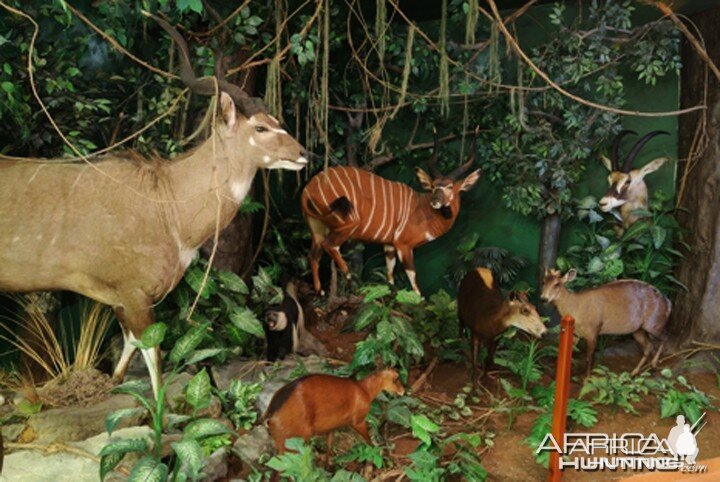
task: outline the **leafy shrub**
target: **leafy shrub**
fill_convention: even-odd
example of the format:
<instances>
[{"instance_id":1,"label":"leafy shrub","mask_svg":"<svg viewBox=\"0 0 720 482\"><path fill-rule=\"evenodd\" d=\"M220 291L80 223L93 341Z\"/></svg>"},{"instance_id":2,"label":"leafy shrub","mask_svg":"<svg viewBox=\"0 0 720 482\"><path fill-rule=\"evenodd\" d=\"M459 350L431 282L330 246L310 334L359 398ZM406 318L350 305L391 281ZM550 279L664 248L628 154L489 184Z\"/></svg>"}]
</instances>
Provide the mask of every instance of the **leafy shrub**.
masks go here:
<instances>
[{"instance_id":1,"label":"leafy shrub","mask_svg":"<svg viewBox=\"0 0 720 482\"><path fill-rule=\"evenodd\" d=\"M578 217L589 221L584 232L580 233L581 242L571 247L557 260L557 267L563 272L574 267L578 272L578 276L573 285L580 288L597 286L619 278L629 278L642 280L653 285L665 294L669 294L678 289L687 289L674 275L675 268L685 256L673 246L677 244L688 250L688 245L682 241L681 230L673 215L673 209L669 205L669 197L658 190L650 201L646 219L639 221L624 232L619 238L615 232L617 223L596 213L597 204L595 198L589 197L581 201Z\"/></svg>"},{"instance_id":2,"label":"leafy shrub","mask_svg":"<svg viewBox=\"0 0 720 482\"><path fill-rule=\"evenodd\" d=\"M541 412L533 422L529 436L522 442L533 449L534 456L537 463L547 467L549 462L549 452L545 451L536 454L535 451L543 441L548 433L551 433L553 409L555 390L555 384L554 382L546 386L535 386L531 391L532 398L534 398ZM568 402L567 414L571 422L587 428L594 426L597 422L597 412L589 402L570 398Z\"/></svg>"},{"instance_id":3,"label":"leafy shrub","mask_svg":"<svg viewBox=\"0 0 720 482\"><path fill-rule=\"evenodd\" d=\"M286 441L286 446L289 451L284 454L273 457L265 464L279 473L282 477L286 477L292 480L307 482L364 482L364 478L358 474L342 469L338 471L331 477L329 473L323 469L316 466L313 460L312 446L308 445L300 438L291 438Z\"/></svg>"},{"instance_id":4,"label":"leafy shrub","mask_svg":"<svg viewBox=\"0 0 720 482\"><path fill-rule=\"evenodd\" d=\"M239 355L258 354L261 350L261 344L257 342L264 338L264 331L261 323L255 313L247 306L251 293L246 283L234 273L211 268L203 289L200 291L207 266L206 259L198 258L188 268L182 280L175 289L156 309L157 318L165 322L169 328L162 347L167 350L171 349L184 334L199 324L205 324L213 327L204 334L197 348L225 348L214 357L215 362L222 363L230 352ZM198 301L191 317L192 323L187 319L196 296ZM257 277L263 276L261 268Z\"/></svg>"},{"instance_id":5,"label":"leafy shrub","mask_svg":"<svg viewBox=\"0 0 720 482\"><path fill-rule=\"evenodd\" d=\"M241 429L248 430L256 423L259 414L255 408L257 399L262 389L262 383L246 383L239 380L233 380L228 390L219 392L218 394L223 407L223 412L233 423L236 428Z\"/></svg>"},{"instance_id":6,"label":"leafy shrub","mask_svg":"<svg viewBox=\"0 0 720 482\"><path fill-rule=\"evenodd\" d=\"M702 391L691 385L684 376L680 375L673 378L673 372L668 368L661 370L661 376L649 381L651 389L657 392L657 395L660 401L660 418L666 418L673 417L682 414L692 423L698 420L704 410L718 410L713 402L717 402L717 397L709 396Z\"/></svg>"},{"instance_id":7,"label":"leafy shrub","mask_svg":"<svg viewBox=\"0 0 720 482\"><path fill-rule=\"evenodd\" d=\"M478 233L472 233L461 238L456 250L457 256L449 271L449 277L452 284L457 285L469 270L484 266L498 275L498 283L505 288L511 288L522 270L529 265L525 258L515 255L504 248L479 245L480 237Z\"/></svg>"},{"instance_id":8,"label":"leafy shrub","mask_svg":"<svg viewBox=\"0 0 720 482\"><path fill-rule=\"evenodd\" d=\"M196 417L198 411L210 405L212 396L209 374L203 369L187 383L185 403L193 408L193 416L171 414L167 412L165 394L174 377L185 367L218 355L222 348L197 350L207 325L200 325L181 337L167 358L174 366L159 389L157 398L146 395L150 388L145 380L133 380L118 386L112 391L133 396L142 407L135 409L121 409L107 414L105 426L110 436L122 419L141 411L146 411L150 417L154 440L152 446L144 439L110 439L100 452L100 480L104 479L122 460L126 454L135 452L143 454L131 470L130 481L165 481L170 473L175 481L180 473L183 480L202 480L202 470L206 462L204 458L216 448L230 443L229 430L223 423L216 419ZM161 345L166 332L166 326L161 323L155 323L144 330L138 344L140 349L147 349ZM183 439L172 444L174 455L169 465L161 459L162 435L166 430L184 426Z\"/></svg>"},{"instance_id":9,"label":"leafy shrub","mask_svg":"<svg viewBox=\"0 0 720 482\"><path fill-rule=\"evenodd\" d=\"M639 402L643 396L648 395L652 384L648 379L649 373L645 372L633 377L628 372L616 373L604 366L597 366L593 371L593 375L586 380L579 394L580 399L592 394L591 402L611 406L615 409L618 407L623 408L626 413L638 414L632 404Z\"/></svg>"}]
</instances>

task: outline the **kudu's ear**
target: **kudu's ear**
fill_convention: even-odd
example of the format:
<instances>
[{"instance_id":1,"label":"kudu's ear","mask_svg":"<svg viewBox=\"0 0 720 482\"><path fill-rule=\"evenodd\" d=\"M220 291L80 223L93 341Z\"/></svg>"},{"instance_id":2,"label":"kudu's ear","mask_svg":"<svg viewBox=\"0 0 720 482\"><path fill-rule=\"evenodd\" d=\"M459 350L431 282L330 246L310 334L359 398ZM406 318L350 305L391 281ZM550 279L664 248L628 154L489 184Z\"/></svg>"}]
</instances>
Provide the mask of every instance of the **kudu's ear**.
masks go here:
<instances>
[{"instance_id":1,"label":"kudu's ear","mask_svg":"<svg viewBox=\"0 0 720 482\"><path fill-rule=\"evenodd\" d=\"M601 159L603 164L605 167L609 172L613 172L613 167L612 162L607 156L601 155Z\"/></svg>"},{"instance_id":2,"label":"kudu's ear","mask_svg":"<svg viewBox=\"0 0 720 482\"><path fill-rule=\"evenodd\" d=\"M656 171L666 162L670 159L667 157L660 157L655 159L638 170L638 174L635 176L633 176L633 180L642 180L646 175Z\"/></svg>"},{"instance_id":3,"label":"kudu's ear","mask_svg":"<svg viewBox=\"0 0 720 482\"><path fill-rule=\"evenodd\" d=\"M220 105L222 114L226 125L231 128L235 125L237 118L236 106L230 95L224 92L220 92Z\"/></svg>"},{"instance_id":4,"label":"kudu's ear","mask_svg":"<svg viewBox=\"0 0 720 482\"><path fill-rule=\"evenodd\" d=\"M570 269L563 277L563 282L566 283L573 281L577 276L577 271L574 269Z\"/></svg>"},{"instance_id":5,"label":"kudu's ear","mask_svg":"<svg viewBox=\"0 0 720 482\"><path fill-rule=\"evenodd\" d=\"M431 177L422 169L418 167L416 170L416 175L419 181L423 188L429 191L433 190L433 182Z\"/></svg>"},{"instance_id":6,"label":"kudu's ear","mask_svg":"<svg viewBox=\"0 0 720 482\"><path fill-rule=\"evenodd\" d=\"M460 191L468 191L476 184L480 177L480 171L479 169L470 173L462 182L460 187Z\"/></svg>"}]
</instances>

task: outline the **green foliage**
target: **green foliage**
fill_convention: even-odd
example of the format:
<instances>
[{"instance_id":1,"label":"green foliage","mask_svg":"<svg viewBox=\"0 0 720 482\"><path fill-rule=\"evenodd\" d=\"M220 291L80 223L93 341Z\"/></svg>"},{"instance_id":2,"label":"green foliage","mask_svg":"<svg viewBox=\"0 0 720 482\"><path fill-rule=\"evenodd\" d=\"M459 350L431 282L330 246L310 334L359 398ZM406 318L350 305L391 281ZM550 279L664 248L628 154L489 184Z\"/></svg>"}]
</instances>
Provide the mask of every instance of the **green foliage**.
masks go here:
<instances>
[{"instance_id":1,"label":"green foliage","mask_svg":"<svg viewBox=\"0 0 720 482\"><path fill-rule=\"evenodd\" d=\"M414 326L410 322L411 318L397 309L408 305L401 302L411 300L410 307L416 301L408 293L400 292L392 299L390 288L386 285L369 285L361 288L361 292L364 296L364 303L358 312L354 324L355 330L369 330L370 333L366 339L356 344L355 352L352 360L346 369L348 373L360 372L360 374L367 373L377 368L376 359L379 358L385 365L398 368L403 379L407 379L408 370L412 362L417 362L425 355L422 343Z\"/></svg>"},{"instance_id":2,"label":"green foliage","mask_svg":"<svg viewBox=\"0 0 720 482\"><path fill-rule=\"evenodd\" d=\"M335 463L344 464L352 462L357 462L363 464L370 461L376 468L382 468L385 462L383 455L383 447L367 445L366 443L359 443L354 445L350 450L343 454L334 458Z\"/></svg>"},{"instance_id":3,"label":"green foliage","mask_svg":"<svg viewBox=\"0 0 720 482\"><path fill-rule=\"evenodd\" d=\"M616 373L604 366L597 366L593 371L593 375L586 380L579 394L578 398L582 399L591 395L590 401L599 404L612 406L614 411L617 407L623 408L626 413L638 414L632 405L638 402L649 393L651 384L648 379L650 375L646 372L633 377L628 372Z\"/></svg>"},{"instance_id":4,"label":"green foliage","mask_svg":"<svg viewBox=\"0 0 720 482\"><path fill-rule=\"evenodd\" d=\"M686 289L674 275L675 269L685 256L674 247L678 244L686 249L690 248L683 241L680 227L674 217L669 197L658 190L653 196L649 204L649 212L645 213L647 218L634 224L619 237L614 233L615 223L599 215L596 210L597 204L594 198L588 197L580 202L578 218L587 219L589 223L580 234L581 241L567 250L557 261L558 268L564 272L573 267L578 271L578 276L572 285L579 288L596 286L620 278L638 279L652 284L665 294L669 294L679 289Z\"/></svg>"},{"instance_id":5,"label":"green foliage","mask_svg":"<svg viewBox=\"0 0 720 482\"><path fill-rule=\"evenodd\" d=\"M412 464L405 468L405 474L411 481L440 481L454 475L462 476L467 480L476 480L481 481L487 479L487 472L482 465L478 456L478 448L483 440L480 435L461 432L446 437L442 434L440 426L432 421L426 415L420 414L411 416L411 425L413 436L419 439L422 443L408 457ZM446 452L453 454L441 464L441 459Z\"/></svg>"},{"instance_id":6,"label":"green foliage","mask_svg":"<svg viewBox=\"0 0 720 482\"><path fill-rule=\"evenodd\" d=\"M259 414L255 408L257 399L262 389L262 383L248 383L233 379L227 391L222 391L218 394L223 406L223 411L226 415L233 423L236 428L241 429L248 430L256 423Z\"/></svg>"},{"instance_id":7,"label":"green foliage","mask_svg":"<svg viewBox=\"0 0 720 482\"><path fill-rule=\"evenodd\" d=\"M305 444L303 440L299 438L291 438L286 441L286 446L289 451L282 455L277 455L269 460L266 465L276 471L283 477L298 481L317 482L361 482L365 479L358 474L343 470L339 470L331 477L329 473L323 469L318 467L314 464L311 446Z\"/></svg>"},{"instance_id":8,"label":"green foliage","mask_svg":"<svg viewBox=\"0 0 720 482\"><path fill-rule=\"evenodd\" d=\"M512 398L527 396L527 392L530 383L537 383L542 377L544 364L543 360L557 354L557 346L553 344L545 344L534 339L528 341L517 336L517 330L512 329L505 332L500 339L498 351L495 358L495 363L510 370L513 374L519 376L521 381L521 386L519 390L509 385L505 379L500 379L507 392Z\"/></svg>"},{"instance_id":9,"label":"green foliage","mask_svg":"<svg viewBox=\"0 0 720 482\"><path fill-rule=\"evenodd\" d=\"M206 456L218 447L230 444L230 431L221 421L197 416L197 411L210 406L212 396L209 377L204 368L189 381L185 390L185 404L193 408L193 415L189 417L169 413L165 394L174 377L187 366L213 356L214 350L206 350L202 353L193 351L198 337L189 332L191 341L183 343L184 348L173 352L173 369L166 375L156 398L148 393L150 386L143 380L132 380L118 386L112 391L133 396L140 404L140 409L123 409L107 414L105 425L110 436L121 420L140 411L147 411L153 431L153 445L142 439L110 439L100 452L100 476L102 480L120 463L126 454L135 452L143 455L131 470L130 481L146 480L166 481L170 472L173 480L202 480ZM181 424L185 424L182 441L171 444L175 456L168 465L161 459L162 437L166 429L175 428ZM155 342L145 347L151 348L162 343L166 329L151 326L144 331L140 343Z\"/></svg>"},{"instance_id":10,"label":"green foliage","mask_svg":"<svg viewBox=\"0 0 720 482\"><path fill-rule=\"evenodd\" d=\"M673 377L673 373L670 369L666 368L661 371L661 376L651 381L651 388L656 391L660 402L660 414L661 418L667 418L676 416L682 414L692 423L698 420L704 410L717 410L716 404L717 397L707 395L702 391L691 385L684 376L680 375Z\"/></svg>"},{"instance_id":11,"label":"green foliage","mask_svg":"<svg viewBox=\"0 0 720 482\"><path fill-rule=\"evenodd\" d=\"M490 126L481 148L484 169L492 181L502 186L504 205L517 212L542 218L553 213L569 216L574 191L586 168L587 163L619 128L619 117L615 114L598 111L574 101L552 89L545 89L545 83L528 66L507 62L502 64L502 78L539 89L525 91L519 101L512 96L497 97L486 111L484 126ZM607 0L591 2L570 11L565 4L556 4L548 17L552 26L529 54L533 62L563 87L589 100L622 108L626 101L625 83L629 78L626 72L631 71L633 76L654 85L658 78L679 71L679 39L670 22L658 21L638 26L632 24L631 15L635 8L630 1Z\"/></svg>"},{"instance_id":12,"label":"green foliage","mask_svg":"<svg viewBox=\"0 0 720 482\"><path fill-rule=\"evenodd\" d=\"M540 446L547 434L551 433L553 408L555 391L555 383L553 382L546 386L537 385L531 389L531 396L535 401L541 413L534 420L530 430L530 434L524 439L523 443L531 448L537 463L547 468L549 460L549 452L545 451L536 454L536 449ZM568 402L567 414L571 425L576 424L588 429L597 423L597 412L589 402L571 398ZM571 426L568 430L572 430Z\"/></svg>"},{"instance_id":13,"label":"green foliage","mask_svg":"<svg viewBox=\"0 0 720 482\"><path fill-rule=\"evenodd\" d=\"M504 248L483 246L479 244L480 236L477 232L462 237L456 249L457 257L449 270L449 276L453 285L458 284L468 271L480 267L485 267L491 270L497 277L499 285L505 288L512 288L514 282L518 277L521 271L528 266L527 260L510 252Z\"/></svg>"},{"instance_id":14,"label":"green foliage","mask_svg":"<svg viewBox=\"0 0 720 482\"><path fill-rule=\"evenodd\" d=\"M259 354L262 348L258 340L264 339L264 332L261 323L253 311L247 307L251 293L246 283L233 272L210 269L205 285L201 292L202 281L207 267L207 261L199 257L190 265L183 279L172 293L164 299L156 309L157 318L165 321L169 328L162 347L171 351L171 361L176 362L182 357L179 351L188 352L204 349L216 349L212 356L216 362L224 362L230 352L237 355ZM189 322L187 317L198 294L197 303Z\"/></svg>"}]
</instances>

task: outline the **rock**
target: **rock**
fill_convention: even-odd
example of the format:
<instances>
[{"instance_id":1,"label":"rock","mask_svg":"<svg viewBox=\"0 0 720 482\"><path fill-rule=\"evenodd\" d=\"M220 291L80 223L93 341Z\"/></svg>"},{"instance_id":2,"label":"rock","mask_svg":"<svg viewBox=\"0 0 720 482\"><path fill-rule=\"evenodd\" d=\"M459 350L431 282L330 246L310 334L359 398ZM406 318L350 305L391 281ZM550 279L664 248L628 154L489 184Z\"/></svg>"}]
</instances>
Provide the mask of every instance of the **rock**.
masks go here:
<instances>
[{"instance_id":1,"label":"rock","mask_svg":"<svg viewBox=\"0 0 720 482\"><path fill-rule=\"evenodd\" d=\"M18 439L25 429L25 425L21 423L14 424L2 425L1 429L2 436L6 442L13 442Z\"/></svg>"},{"instance_id":2,"label":"rock","mask_svg":"<svg viewBox=\"0 0 720 482\"><path fill-rule=\"evenodd\" d=\"M202 480L205 482L210 482L222 479L225 480L228 473L228 464L227 460L228 456L228 451L227 447L221 447L211 454L202 472L203 472L204 476Z\"/></svg>"},{"instance_id":3,"label":"rock","mask_svg":"<svg viewBox=\"0 0 720 482\"><path fill-rule=\"evenodd\" d=\"M20 450L5 455L3 470L0 478L0 482L43 482L49 480L55 482L96 482L99 478L99 464L91 458L75 453L59 450L48 454L35 450ZM98 456L100 451L108 442L109 436L104 433L81 442L71 443L67 446ZM121 439L145 438L152 442L152 430L148 427L132 427L118 430L113 433L112 439ZM126 480L126 476L113 472L104 480L111 482ZM139 456L130 454L123 460L123 465L130 467Z\"/></svg>"},{"instance_id":4,"label":"rock","mask_svg":"<svg viewBox=\"0 0 720 482\"><path fill-rule=\"evenodd\" d=\"M224 366L212 367L212 375L218 388L222 390L227 390L233 380L240 380L246 382L259 382L263 377L274 380L281 379L286 381L290 379L290 374L298 367L298 362L302 363L307 371L311 373L321 372L325 362L323 359L315 355L305 357L296 355L295 357L289 357L282 361L276 362L276 364L270 364L264 361L241 359L233 359L228 361Z\"/></svg>"},{"instance_id":5,"label":"rock","mask_svg":"<svg viewBox=\"0 0 720 482\"><path fill-rule=\"evenodd\" d=\"M173 378L168 385L166 392L166 399L173 409L183 404L185 398L184 391L187 384L192 377L192 375L186 372L181 372L173 377Z\"/></svg>"},{"instance_id":6,"label":"rock","mask_svg":"<svg viewBox=\"0 0 720 482\"><path fill-rule=\"evenodd\" d=\"M260 425L253 428L252 431L239 437L233 445L231 450L236 455L244 462L250 464L254 464L259 460L261 456L274 450L274 444L266 427Z\"/></svg>"},{"instance_id":7,"label":"rock","mask_svg":"<svg viewBox=\"0 0 720 482\"><path fill-rule=\"evenodd\" d=\"M95 405L87 407L66 407L47 410L31 416L27 422L27 426L37 435L33 442L38 443L70 442L84 440L88 438L105 432L105 418L107 414L119 409L136 407L135 399L128 395L115 395ZM144 412L140 411L135 416L126 418L120 423L119 428L137 425L145 418Z\"/></svg>"}]
</instances>

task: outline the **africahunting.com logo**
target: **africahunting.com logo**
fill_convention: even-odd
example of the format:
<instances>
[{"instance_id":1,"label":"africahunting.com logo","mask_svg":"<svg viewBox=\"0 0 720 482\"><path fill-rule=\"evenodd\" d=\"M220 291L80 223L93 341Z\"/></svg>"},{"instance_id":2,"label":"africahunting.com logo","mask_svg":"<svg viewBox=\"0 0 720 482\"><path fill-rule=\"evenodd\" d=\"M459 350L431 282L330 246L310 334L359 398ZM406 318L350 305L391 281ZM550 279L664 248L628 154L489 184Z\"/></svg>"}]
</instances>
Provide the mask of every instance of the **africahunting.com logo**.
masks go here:
<instances>
[{"instance_id":1,"label":"africahunting.com logo","mask_svg":"<svg viewBox=\"0 0 720 482\"><path fill-rule=\"evenodd\" d=\"M597 471L601 470L624 471L648 470L653 471L677 471L698 473L707 471L707 466L695 464L699 450L696 437L706 422L701 423L705 417L705 412L691 427L682 415L677 416L675 426L671 428L667 438L661 438L653 433L647 435L639 433L610 434L596 433L566 433L560 444L552 434L547 434L535 452L555 451L559 453L558 466L559 470L574 469L580 471Z\"/></svg>"}]
</instances>

